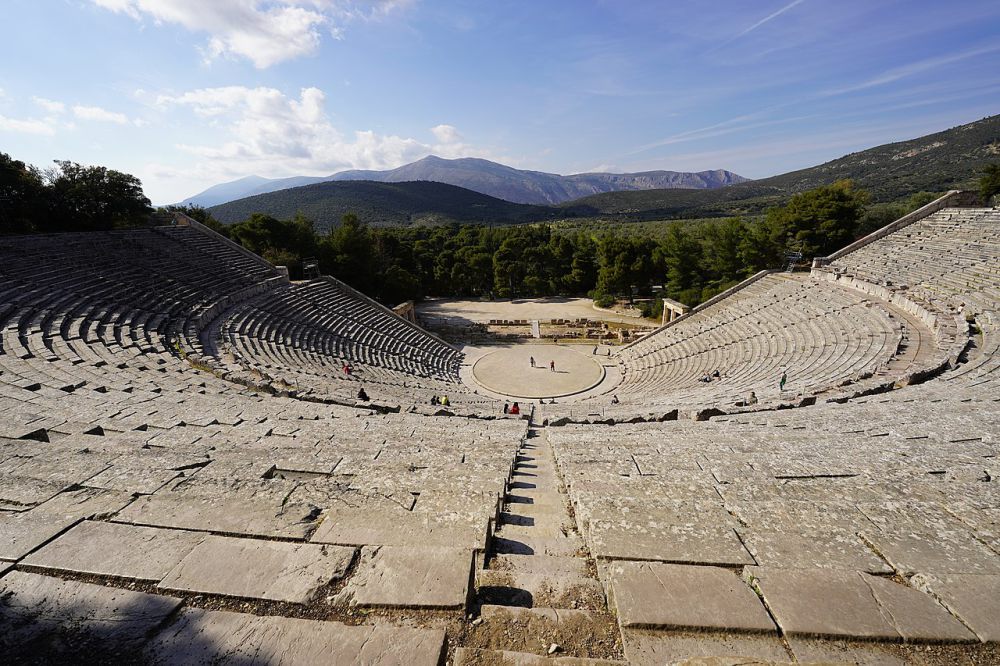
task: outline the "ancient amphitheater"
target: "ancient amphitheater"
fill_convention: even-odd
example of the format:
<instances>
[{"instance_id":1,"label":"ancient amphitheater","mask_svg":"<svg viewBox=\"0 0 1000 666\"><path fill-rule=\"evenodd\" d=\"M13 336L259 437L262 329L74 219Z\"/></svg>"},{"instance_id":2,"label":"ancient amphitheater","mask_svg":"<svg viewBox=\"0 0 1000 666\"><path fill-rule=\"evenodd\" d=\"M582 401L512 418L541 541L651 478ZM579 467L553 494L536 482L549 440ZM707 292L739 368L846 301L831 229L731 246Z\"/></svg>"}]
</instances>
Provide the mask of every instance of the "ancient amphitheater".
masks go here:
<instances>
[{"instance_id":1,"label":"ancient amphitheater","mask_svg":"<svg viewBox=\"0 0 1000 666\"><path fill-rule=\"evenodd\" d=\"M562 349L556 373L544 347L511 347L506 357L466 354L331 278L290 284L287 274L186 218L168 226L122 232L0 238L0 648L4 663L659 664L675 662L998 663L1000 651L1000 209L981 208L957 191L799 273L762 273L628 347ZM521 400L522 415L503 415L503 400Z\"/></svg>"}]
</instances>

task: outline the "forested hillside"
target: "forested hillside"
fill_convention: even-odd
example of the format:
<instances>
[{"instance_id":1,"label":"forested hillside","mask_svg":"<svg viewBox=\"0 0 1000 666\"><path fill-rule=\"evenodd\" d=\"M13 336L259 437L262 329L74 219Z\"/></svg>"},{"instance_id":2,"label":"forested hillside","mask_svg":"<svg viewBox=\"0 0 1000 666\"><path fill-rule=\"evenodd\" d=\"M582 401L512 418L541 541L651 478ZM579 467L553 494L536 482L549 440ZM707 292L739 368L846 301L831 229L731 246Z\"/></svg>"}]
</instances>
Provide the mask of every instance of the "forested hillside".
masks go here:
<instances>
[{"instance_id":1,"label":"forested hillside","mask_svg":"<svg viewBox=\"0 0 1000 666\"><path fill-rule=\"evenodd\" d=\"M286 220L299 212L314 221L318 229L324 230L336 225L345 214L353 214L372 227L426 225L458 223L516 224L553 219L559 211L548 207L512 203L455 186L432 182L379 183L368 181L349 181L345 182L325 182L249 197L210 208L211 213L219 220L228 224L247 219L252 213L262 213Z\"/></svg>"},{"instance_id":2,"label":"forested hillside","mask_svg":"<svg viewBox=\"0 0 1000 666\"><path fill-rule=\"evenodd\" d=\"M977 173L987 164L1000 158L1000 114L975 122L912 140L884 145L848 155L817 166L763 179L712 190L657 190L600 194L564 204L564 210L577 216L603 216L627 220L642 220L758 214L786 199L789 195L848 178L859 188L869 192L874 202L886 203L902 200L920 191L942 192L951 189L974 186Z\"/></svg>"}]
</instances>

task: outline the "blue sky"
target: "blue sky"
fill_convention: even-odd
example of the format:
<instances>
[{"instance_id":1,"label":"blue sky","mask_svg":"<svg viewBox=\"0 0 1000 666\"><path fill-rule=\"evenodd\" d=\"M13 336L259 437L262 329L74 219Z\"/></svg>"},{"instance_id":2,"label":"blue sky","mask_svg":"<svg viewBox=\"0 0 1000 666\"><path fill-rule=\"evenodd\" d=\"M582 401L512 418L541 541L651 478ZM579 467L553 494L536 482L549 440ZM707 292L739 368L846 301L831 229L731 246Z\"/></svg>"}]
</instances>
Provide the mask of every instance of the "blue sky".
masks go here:
<instances>
[{"instance_id":1,"label":"blue sky","mask_svg":"<svg viewBox=\"0 0 1000 666\"><path fill-rule=\"evenodd\" d=\"M512 2L424 0L2 0L0 28L0 151L45 168L55 158L108 166L138 175L154 203L170 203L222 181L245 176L323 175L350 168L392 168L430 154L485 157L518 167L555 172L728 169L755 179L815 164L859 149L940 130L1000 112L1000 2L967 0L947 3L918 0L718 0L714 2L617 0L525 0Z\"/></svg>"}]
</instances>

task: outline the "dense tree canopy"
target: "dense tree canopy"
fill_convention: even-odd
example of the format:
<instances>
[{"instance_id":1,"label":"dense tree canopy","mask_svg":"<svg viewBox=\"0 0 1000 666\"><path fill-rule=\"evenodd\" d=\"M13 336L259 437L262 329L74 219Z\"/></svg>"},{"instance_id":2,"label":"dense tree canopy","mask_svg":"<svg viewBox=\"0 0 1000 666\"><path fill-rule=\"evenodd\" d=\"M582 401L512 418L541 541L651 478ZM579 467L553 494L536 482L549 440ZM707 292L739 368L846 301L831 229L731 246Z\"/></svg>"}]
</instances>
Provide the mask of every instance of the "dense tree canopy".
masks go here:
<instances>
[{"instance_id":1,"label":"dense tree canopy","mask_svg":"<svg viewBox=\"0 0 1000 666\"><path fill-rule=\"evenodd\" d=\"M782 266L787 250L797 248L822 252L852 241L865 196L852 190L849 182L803 194L761 221L746 221L740 218L671 223L662 238L624 235L610 231L562 231L548 224L497 227L470 225L370 229L350 214L326 234L316 234L310 222L300 215L286 222L259 213L223 230L233 239L275 263L287 263L293 277L301 276L301 261L309 256L317 258L323 271L388 304L425 296L518 298L588 294L603 301L616 297L651 296L653 285L663 285L665 295L688 304L697 304L761 269ZM215 224L204 211L194 211L209 225Z\"/></svg>"},{"instance_id":2,"label":"dense tree canopy","mask_svg":"<svg viewBox=\"0 0 1000 666\"><path fill-rule=\"evenodd\" d=\"M775 239L783 240L788 249L798 251L809 257L826 255L850 243L854 238L861 215L868 200L867 193L854 190L851 182L846 180L794 195L786 205L770 209L767 213L765 224L771 228Z\"/></svg>"},{"instance_id":3,"label":"dense tree canopy","mask_svg":"<svg viewBox=\"0 0 1000 666\"><path fill-rule=\"evenodd\" d=\"M663 295L690 305L704 301L761 269L782 267L788 250L798 250L809 256L827 253L854 240L867 197L845 181L800 194L759 221L736 218L670 222L661 236L628 235L615 228L564 229L546 224L511 226L456 225L370 229L352 215L345 215L340 225L325 234L316 234L308 220L299 215L285 222L259 213L236 225L221 228L205 210L193 210L196 217L272 261L287 264L293 277L301 276L301 260L316 256L323 271L388 304L425 296L516 298L588 294L604 303L616 297L651 296L653 285L663 285ZM898 217L935 196L924 192L891 213Z\"/></svg>"},{"instance_id":4,"label":"dense tree canopy","mask_svg":"<svg viewBox=\"0 0 1000 666\"><path fill-rule=\"evenodd\" d=\"M344 215L341 223L324 233L317 232L312 221L300 213L285 221L259 212L232 226L221 225L205 208L171 207L166 210L184 212L275 264L288 266L292 278L301 278L304 259L316 258L323 273L333 275L388 305L433 294L437 296L504 298L589 295L603 302L616 297L651 296L655 285L663 285L663 295L694 306L761 269L781 267L788 251L797 250L807 257L828 254L866 233L932 200L936 195L921 191L905 203L867 207L867 193L855 190L849 180L794 195L785 205L771 209L761 219L728 218L670 222L656 238L608 225L572 229L546 224L509 226L453 225L368 228L353 214ZM87 167L63 160L46 173L0 153L0 234L109 229L146 223L150 210L139 181L133 176L101 167ZM984 196L1000 190L1000 165L988 168L982 182Z\"/></svg>"},{"instance_id":5,"label":"dense tree canopy","mask_svg":"<svg viewBox=\"0 0 1000 666\"><path fill-rule=\"evenodd\" d=\"M146 222L151 211L149 200L143 194L141 182L134 176L99 166L84 166L68 161L56 161L56 167L44 172L13 159L8 155L0 153L0 233L27 233L73 231L91 231L127 227Z\"/></svg>"},{"instance_id":6,"label":"dense tree canopy","mask_svg":"<svg viewBox=\"0 0 1000 666\"><path fill-rule=\"evenodd\" d=\"M986 166L983 170L983 174L979 181L980 196L985 203L989 203L992 198L1000 193L1000 163L994 163Z\"/></svg>"},{"instance_id":7,"label":"dense tree canopy","mask_svg":"<svg viewBox=\"0 0 1000 666\"><path fill-rule=\"evenodd\" d=\"M36 229L37 221L46 218L48 205L45 196L45 185L42 175L38 169L16 160L4 153L0 153L0 233L28 233Z\"/></svg>"}]
</instances>

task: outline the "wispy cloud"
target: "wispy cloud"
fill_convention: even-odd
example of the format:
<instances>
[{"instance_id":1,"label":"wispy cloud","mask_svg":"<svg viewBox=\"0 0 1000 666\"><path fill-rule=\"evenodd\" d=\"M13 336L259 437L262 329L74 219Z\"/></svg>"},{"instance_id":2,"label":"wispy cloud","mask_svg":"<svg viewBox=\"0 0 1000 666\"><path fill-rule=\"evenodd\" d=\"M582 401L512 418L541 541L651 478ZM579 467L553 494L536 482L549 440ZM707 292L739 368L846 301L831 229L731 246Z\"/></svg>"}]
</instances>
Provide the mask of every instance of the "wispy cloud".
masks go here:
<instances>
[{"instance_id":1,"label":"wispy cloud","mask_svg":"<svg viewBox=\"0 0 1000 666\"><path fill-rule=\"evenodd\" d=\"M107 122L124 125L129 123L129 119L124 113L114 112L96 106L74 105L73 112L76 117L82 120L88 120L98 122Z\"/></svg>"},{"instance_id":2,"label":"wispy cloud","mask_svg":"<svg viewBox=\"0 0 1000 666\"><path fill-rule=\"evenodd\" d=\"M994 44L989 46L976 48L926 59L888 70L876 76L854 85L830 89L822 92L820 96L836 96L865 90L893 83L899 80L937 68L979 56L1000 51L1000 44Z\"/></svg>"},{"instance_id":3,"label":"wispy cloud","mask_svg":"<svg viewBox=\"0 0 1000 666\"><path fill-rule=\"evenodd\" d=\"M55 101L40 97L33 97L32 100L39 106L52 114L62 114L65 110L65 104L61 102Z\"/></svg>"},{"instance_id":4,"label":"wispy cloud","mask_svg":"<svg viewBox=\"0 0 1000 666\"><path fill-rule=\"evenodd\" d=\"M51 136L55 134L55 129L50 122L45 120L33 119L16 119L0 115L0 131L47 136Z\"/></svg>"},{"instance_id":5,"label":"wispy cloud","mask_svg":"<svg viewBox=\"0 0 1000 666\"><path fill-rule=\"evenodd\" d=\"M770 116L771 108L755 113L742 115L719 123L675 134L660 140L640 146L625 155L633 155L657 148L680 143L716 137L754 129L788 124L808 119L812 117L808 115L765 120L756 120Z\"/></svg>"},{"instance_id":6,"label":"wispy cloud","mask_svg":"<svg viewBox=\"0 0 1000 666\"><path fill-rule=\"evenodd\" d=\"M749 34L771 21L806 1L804 0L793 0L793 1L761 19L751 25L728 39L715 46L710 52L716 51L736 41Z\"/></svg>"}]
</instances>

